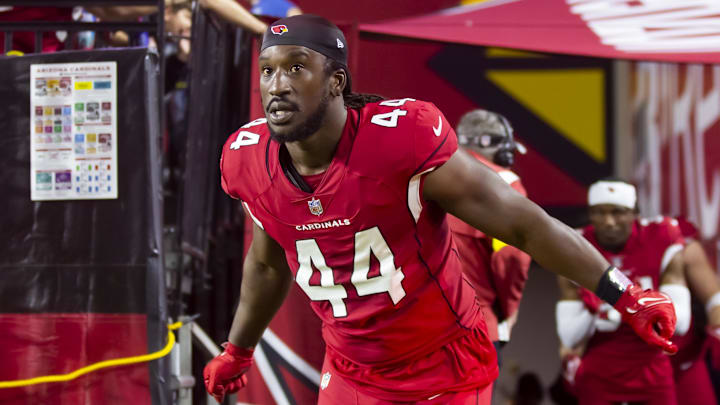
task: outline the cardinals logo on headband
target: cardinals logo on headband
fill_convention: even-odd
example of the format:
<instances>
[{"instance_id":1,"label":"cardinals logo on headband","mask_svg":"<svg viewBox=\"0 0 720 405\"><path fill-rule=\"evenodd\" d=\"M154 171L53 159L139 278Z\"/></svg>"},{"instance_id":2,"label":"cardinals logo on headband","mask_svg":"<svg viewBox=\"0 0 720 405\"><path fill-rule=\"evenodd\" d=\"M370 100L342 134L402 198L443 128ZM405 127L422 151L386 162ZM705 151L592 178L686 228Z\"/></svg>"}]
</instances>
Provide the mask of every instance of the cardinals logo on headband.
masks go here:
<instances>
[{"instance_id":1,"label":"cardinals logo on headband","mask_svg":"<svg viewBox=\"0 0 720 405\"><path fill-rule=\"evenodd\" d=\"M271 26L271 30L273 34L277 35L281 35L288 32L288 29L286 25L274 25L276 26Z\"/></svg>"}]
</instances>

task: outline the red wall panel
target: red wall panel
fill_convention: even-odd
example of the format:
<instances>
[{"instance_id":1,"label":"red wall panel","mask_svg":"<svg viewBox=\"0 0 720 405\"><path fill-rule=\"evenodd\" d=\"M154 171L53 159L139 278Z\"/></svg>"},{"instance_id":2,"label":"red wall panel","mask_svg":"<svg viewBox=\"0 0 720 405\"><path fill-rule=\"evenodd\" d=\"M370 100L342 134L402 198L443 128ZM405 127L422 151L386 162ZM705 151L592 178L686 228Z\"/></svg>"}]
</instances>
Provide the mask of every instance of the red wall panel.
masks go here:
<instances>
[{"instance_id":1,"label":"red wall panel","mask_svg":"<svg viewBox=\"0 0 720 405\"><path fill-rule=\"evenodd\" d=\"M97 362L117 358L147 354L146 316L142 314L105 314L87 313L83 314L0 314L0 356L2 366L0 370L0 381L10 381L52 375L69 373ZM147 362L131 365L114 367L96 371L67 382L46 383L17 388L0 389L0 403L7 405L44 404L103 405L151 405L148 366Z\"/></svg>"}]
</instances>

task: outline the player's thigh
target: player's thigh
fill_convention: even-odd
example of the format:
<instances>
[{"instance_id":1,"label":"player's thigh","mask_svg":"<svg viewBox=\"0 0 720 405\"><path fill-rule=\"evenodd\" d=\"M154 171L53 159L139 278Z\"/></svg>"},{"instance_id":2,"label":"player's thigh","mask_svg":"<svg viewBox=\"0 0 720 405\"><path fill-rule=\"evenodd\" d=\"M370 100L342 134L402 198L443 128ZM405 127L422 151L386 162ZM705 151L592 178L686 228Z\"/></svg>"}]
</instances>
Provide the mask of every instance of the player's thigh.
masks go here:
<instances>
[{"instance_id":1,"label":"player's thigh","mask_svg":"<svg viewBox=\"0 0 720 405\"><path fill-rule=\"evenodd\" d=\"M321 380L319 390L318 401L318 405L337 405L341 404L354 405L358 405L358 393L356 389L345 381L329 364L327 354L323 363Z\"/></svg>"},{"instance_id":2,"label":"player's thigh","mask_svg":"<svg viewBox=\"0 0 720 405\"><path fill-rule=\"evenodd\" d=\"M321 380L318 399L318 405L491 405L492 389L493 383L483 387L462 392L449 392L432 398L427 400L407 402L400 401L396 402L378 399L358 391L338 374L334 373L333 369L329 367L326 360L323 366L323 374Z\"/></svg>"}]
</instances>

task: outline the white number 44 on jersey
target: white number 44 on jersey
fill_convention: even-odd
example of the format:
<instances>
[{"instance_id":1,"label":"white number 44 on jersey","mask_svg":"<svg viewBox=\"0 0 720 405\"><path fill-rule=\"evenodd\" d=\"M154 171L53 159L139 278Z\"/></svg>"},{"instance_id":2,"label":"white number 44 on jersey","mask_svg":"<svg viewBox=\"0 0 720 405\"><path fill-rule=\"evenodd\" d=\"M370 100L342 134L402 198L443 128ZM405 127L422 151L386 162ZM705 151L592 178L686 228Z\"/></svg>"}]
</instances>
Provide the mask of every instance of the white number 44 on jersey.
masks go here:
<instances>
[{"instance_id":1,"label":"white number 44 on jersey","mask_svg":"<svg viewBox=\"0 0 720 405\"><path fill-rule=\"evenodd\" d=\"M247 131L240 131L237 136L236 140L230 145L230 149L235 150L239 149L242 146L247 146L257 144L259 141L260 135ZM260 118L250 122L242 126L241 128L248 128L266 123L268 121L264 118Z\"/></svg>"}]
</instances>

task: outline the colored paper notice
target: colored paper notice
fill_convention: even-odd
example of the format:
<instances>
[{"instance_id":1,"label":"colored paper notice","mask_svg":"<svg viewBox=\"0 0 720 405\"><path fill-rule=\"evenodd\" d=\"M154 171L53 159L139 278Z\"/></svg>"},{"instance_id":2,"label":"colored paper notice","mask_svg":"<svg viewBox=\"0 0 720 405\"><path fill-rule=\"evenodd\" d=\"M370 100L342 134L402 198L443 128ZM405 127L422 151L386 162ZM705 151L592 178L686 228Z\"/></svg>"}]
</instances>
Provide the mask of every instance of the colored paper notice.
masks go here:
<instances>
[{"instance_id":1,"label":"colored paper notice","mask_svg":"<svg viewBox=\"0 0 720 405\"><path fill-rule=\"evenodd\" d=\"M117 164L117 62L92 62L90 63L44 64L31 65L30 77L31 101L30 111L31 165L30 178L32 201L54 200L118 199Z\"/></svg>"}]
</instances>

